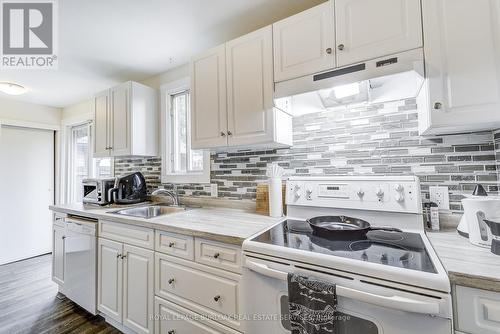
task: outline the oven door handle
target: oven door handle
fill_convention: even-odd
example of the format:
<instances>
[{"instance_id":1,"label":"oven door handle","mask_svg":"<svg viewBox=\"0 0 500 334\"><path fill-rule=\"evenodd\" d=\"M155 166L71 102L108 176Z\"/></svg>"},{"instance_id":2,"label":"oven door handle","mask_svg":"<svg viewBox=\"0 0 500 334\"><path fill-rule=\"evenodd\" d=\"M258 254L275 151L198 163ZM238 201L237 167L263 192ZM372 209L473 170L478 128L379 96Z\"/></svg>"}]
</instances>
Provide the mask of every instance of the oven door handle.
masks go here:
<instances>
[{"instance_id":1,"label":"oven door handle","mask_svg":"<svg viewBox=\"0 0 500 334\"><path fill-rule=\"evenodd\" d=\"M336 285L336 291L337 295L343 297L363 302L370 304L403 311L424 314L439 314L439 309L440 309L438 300L432 301L430 300L426 301L397 296L383 296ZM257 273L270 277L284 281L287 281L288 273L273 269L264 264L254 262L247 259L245 263L247 268Z\"/></svg>"}]
</instances>

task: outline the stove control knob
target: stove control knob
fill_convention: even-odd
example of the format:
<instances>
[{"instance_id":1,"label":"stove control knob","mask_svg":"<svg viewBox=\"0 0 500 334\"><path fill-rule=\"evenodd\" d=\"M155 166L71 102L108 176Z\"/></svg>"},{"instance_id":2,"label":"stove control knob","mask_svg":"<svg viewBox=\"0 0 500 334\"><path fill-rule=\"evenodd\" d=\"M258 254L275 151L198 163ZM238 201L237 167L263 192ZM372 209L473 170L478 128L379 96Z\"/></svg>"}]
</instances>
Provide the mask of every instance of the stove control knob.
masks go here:
<instances>
[{"instance_id":1,"label":"stove control knob","mask_svg":"<svg viewBox=\"0 0 500 334\"><path fill-rule=\"evenodd\" d=\"M295 199L297 200L301 197L301 193L297 192L295 192Z\"/></svg>"},{"instance_id":2,"label":"stove control knob","mask_svg":"<svg viewBox=\"0 0 500 334\"><path fill-rule=\"evenodd\" d=\"M366 252L363 252L361 256L361 259L364 261L368 261L368 254L367 256Z\"/></svg>"},{"instance_id":3,"label":"stove control knob","mask_svg":"<svg viewBox=\"0 0 500 334\"><path fill-rule=\"evenodd\" d=\"M312 193L312 189L308 188L306 190L306 194L309 195L313 194Z\"/></svg>"},{"instance_id":4,"label":"stove control knob","mask_svg":"<svg viewBox=\"0 0 500 334\"><path fill-rule=\"evenodd\" d=\"M401 184L396 184L394 188L396 192L403 192L404 190L404 186Z\"/></svg>"},{"instance_id":5,"label":"stove control knob","mask_svg":"<svg viewBox=\"0 0 500 334\"><path fill-rule=\"evenodd\" d=\"M361 188L360 187L357 191L357 193L358 197L362 198L364 195L364 190Z\"/></svg>"},{"instance_id":6,"label":"stove control knob","mask_svg":"<svg viewBox=\"0 0 500 334\"><path fill-rule=\"evenodd\" d=\"M395 198L397 202L400 202L398 203L404 202L404 198L405 199L403 194L402 193L398 193Z\"/></svg>"},{"instance_id":7,"label":"stove control knob","mask_svg":"<svg viewBox=\"0 0 500 334\"><path fill-rule=\"evenodd\" d=\"M384 252L381 256L381 259L380 260L382 264L387 264L388 262L388 255L385 253Z\"/></svg>"},{"instance_id":8,"label":"stove control knob","mask_svg":"<svg viewBox=\"0 0 500 334\"><path fill-rule=\"evenodd\" d=\"M299 191L301 188L302 187L298 184L294 184L296 185L294 187L295 191Z\"/></svg>"},{"instance_id":9,"label":"stove control knob","mask_svg":"<svg viewBox=\"0 0 500 334\"><path fill-rule=\"evenodd\" d=\"M384 191L383 189L379 187L378 189L377 187L376 193L375 193L377 197L382 198L384 195Z\"/></svg>"}]
</instances>

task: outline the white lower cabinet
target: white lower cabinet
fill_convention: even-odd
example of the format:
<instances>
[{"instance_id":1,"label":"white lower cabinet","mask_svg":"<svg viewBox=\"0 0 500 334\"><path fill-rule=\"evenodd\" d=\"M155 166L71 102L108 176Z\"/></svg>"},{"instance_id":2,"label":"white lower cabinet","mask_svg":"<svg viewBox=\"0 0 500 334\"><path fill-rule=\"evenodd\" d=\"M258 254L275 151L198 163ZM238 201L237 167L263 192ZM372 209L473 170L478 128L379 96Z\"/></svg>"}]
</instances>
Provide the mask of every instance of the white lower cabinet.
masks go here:
<instances>
[{"instance_id":1,"label":"white lower cabinet","mask_svg":"<svg viewBox=\"0 0 500 334\"><path fill-rule=\"evenodd\" d=\"M238 332L208 319L201 317L195 313L185 308L158 297L155 297L155 314L157 323L155 327L155 334L238 334Z\"/></svg>"},{"instance_id":2,"label":"white lower cabinet","mask_svg":"<svg viewBox=\"0 0 500 334\"><path fill-rule=\"evenodd\" d=\"M240 280L241 276L239 275L193 262L158 253L155 253L155 292L156 296L166 299L190 310L213 319L222 324L237 330L241 330L241 324L238 318L234 317L240 313Z\"/></svg>"},{"instance_id":3,"label":"white lower cabinet","mask_svg":"<svg viewBox=\"0 0 500 334\"><path fill-rule=\"evenodd\" d=\"M60 226L55 223L54 222L52 235L53 239L52 260L52 280L56 283L62 286L64 285L65 253L65 230L64 226Z\"/></svg>"},{"instance_id":4,"label":"white lower cabinet","mask_svg":"<svg viewBox=\"0 0 500 334\"><path fill-rule=\"evenodd\" d=\"M153 315L154 255L153 251L115 241L99 238L98 245L98 309L109 318L137 333L149 334L153 332L154 321L151 317Z\"/></svg>"},{"instance_id":5,"label":"white lower cabinet","mask_svg":"<svg viewBox=\"0 0 500 334\"><path fill-rule=\"evenodd\" d=\"M456 325L456 329L465 333L478 334L500 334L500 293L461 286L456 286L455 291L456 315L455 313Z\"/></svg>"}]
</instances>

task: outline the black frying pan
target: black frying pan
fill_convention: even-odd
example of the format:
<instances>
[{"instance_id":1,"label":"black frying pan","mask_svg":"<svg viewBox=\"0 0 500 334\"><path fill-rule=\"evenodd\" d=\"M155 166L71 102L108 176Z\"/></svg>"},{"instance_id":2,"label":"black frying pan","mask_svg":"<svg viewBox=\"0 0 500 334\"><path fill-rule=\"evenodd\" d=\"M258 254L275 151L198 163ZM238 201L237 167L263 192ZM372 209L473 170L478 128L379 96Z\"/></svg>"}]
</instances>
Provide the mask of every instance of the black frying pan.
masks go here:
<instances>
[{"instance_id":1,"label":"black frying pan","mask_svg":"<svg viewBox=\"0 0 500 334\"><path fill-rule=\"evenodd\" d=\"M400 230L395 228L385 227L373 227L366 221L355 218L343 216L319 216L308 219L306 219L316 235L324 236L326 237L336 235L334 236L349 239L365 239L367 232L375 230L381 230L395 232L403 232Z\"/></svg>"}]
</instances>

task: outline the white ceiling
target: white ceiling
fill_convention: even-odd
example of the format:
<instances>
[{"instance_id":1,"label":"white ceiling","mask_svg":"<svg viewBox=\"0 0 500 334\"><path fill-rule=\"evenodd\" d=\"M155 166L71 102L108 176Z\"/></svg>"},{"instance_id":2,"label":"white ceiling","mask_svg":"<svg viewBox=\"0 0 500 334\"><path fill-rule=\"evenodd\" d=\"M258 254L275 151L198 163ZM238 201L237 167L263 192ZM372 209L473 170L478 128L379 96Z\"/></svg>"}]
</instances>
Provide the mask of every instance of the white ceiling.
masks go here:
<instances>
[{"instance_id":1,"label":"white ceiling","mask_svg":"<svg viewBox=\"0 0 500 334\"><path fill-rule=\"evenodd\" d=\"M89 98L95 93L127 80L142 80L188 62L190 57L198 52L261 27L322 2L325 0L64 0L59 2L59 66L57 70L16 70L0 71L0 81L12 81L26 86L30 91L26 94L12 98L23 101L57 107L64 107Z\"/></svg>"}]
</instances>

